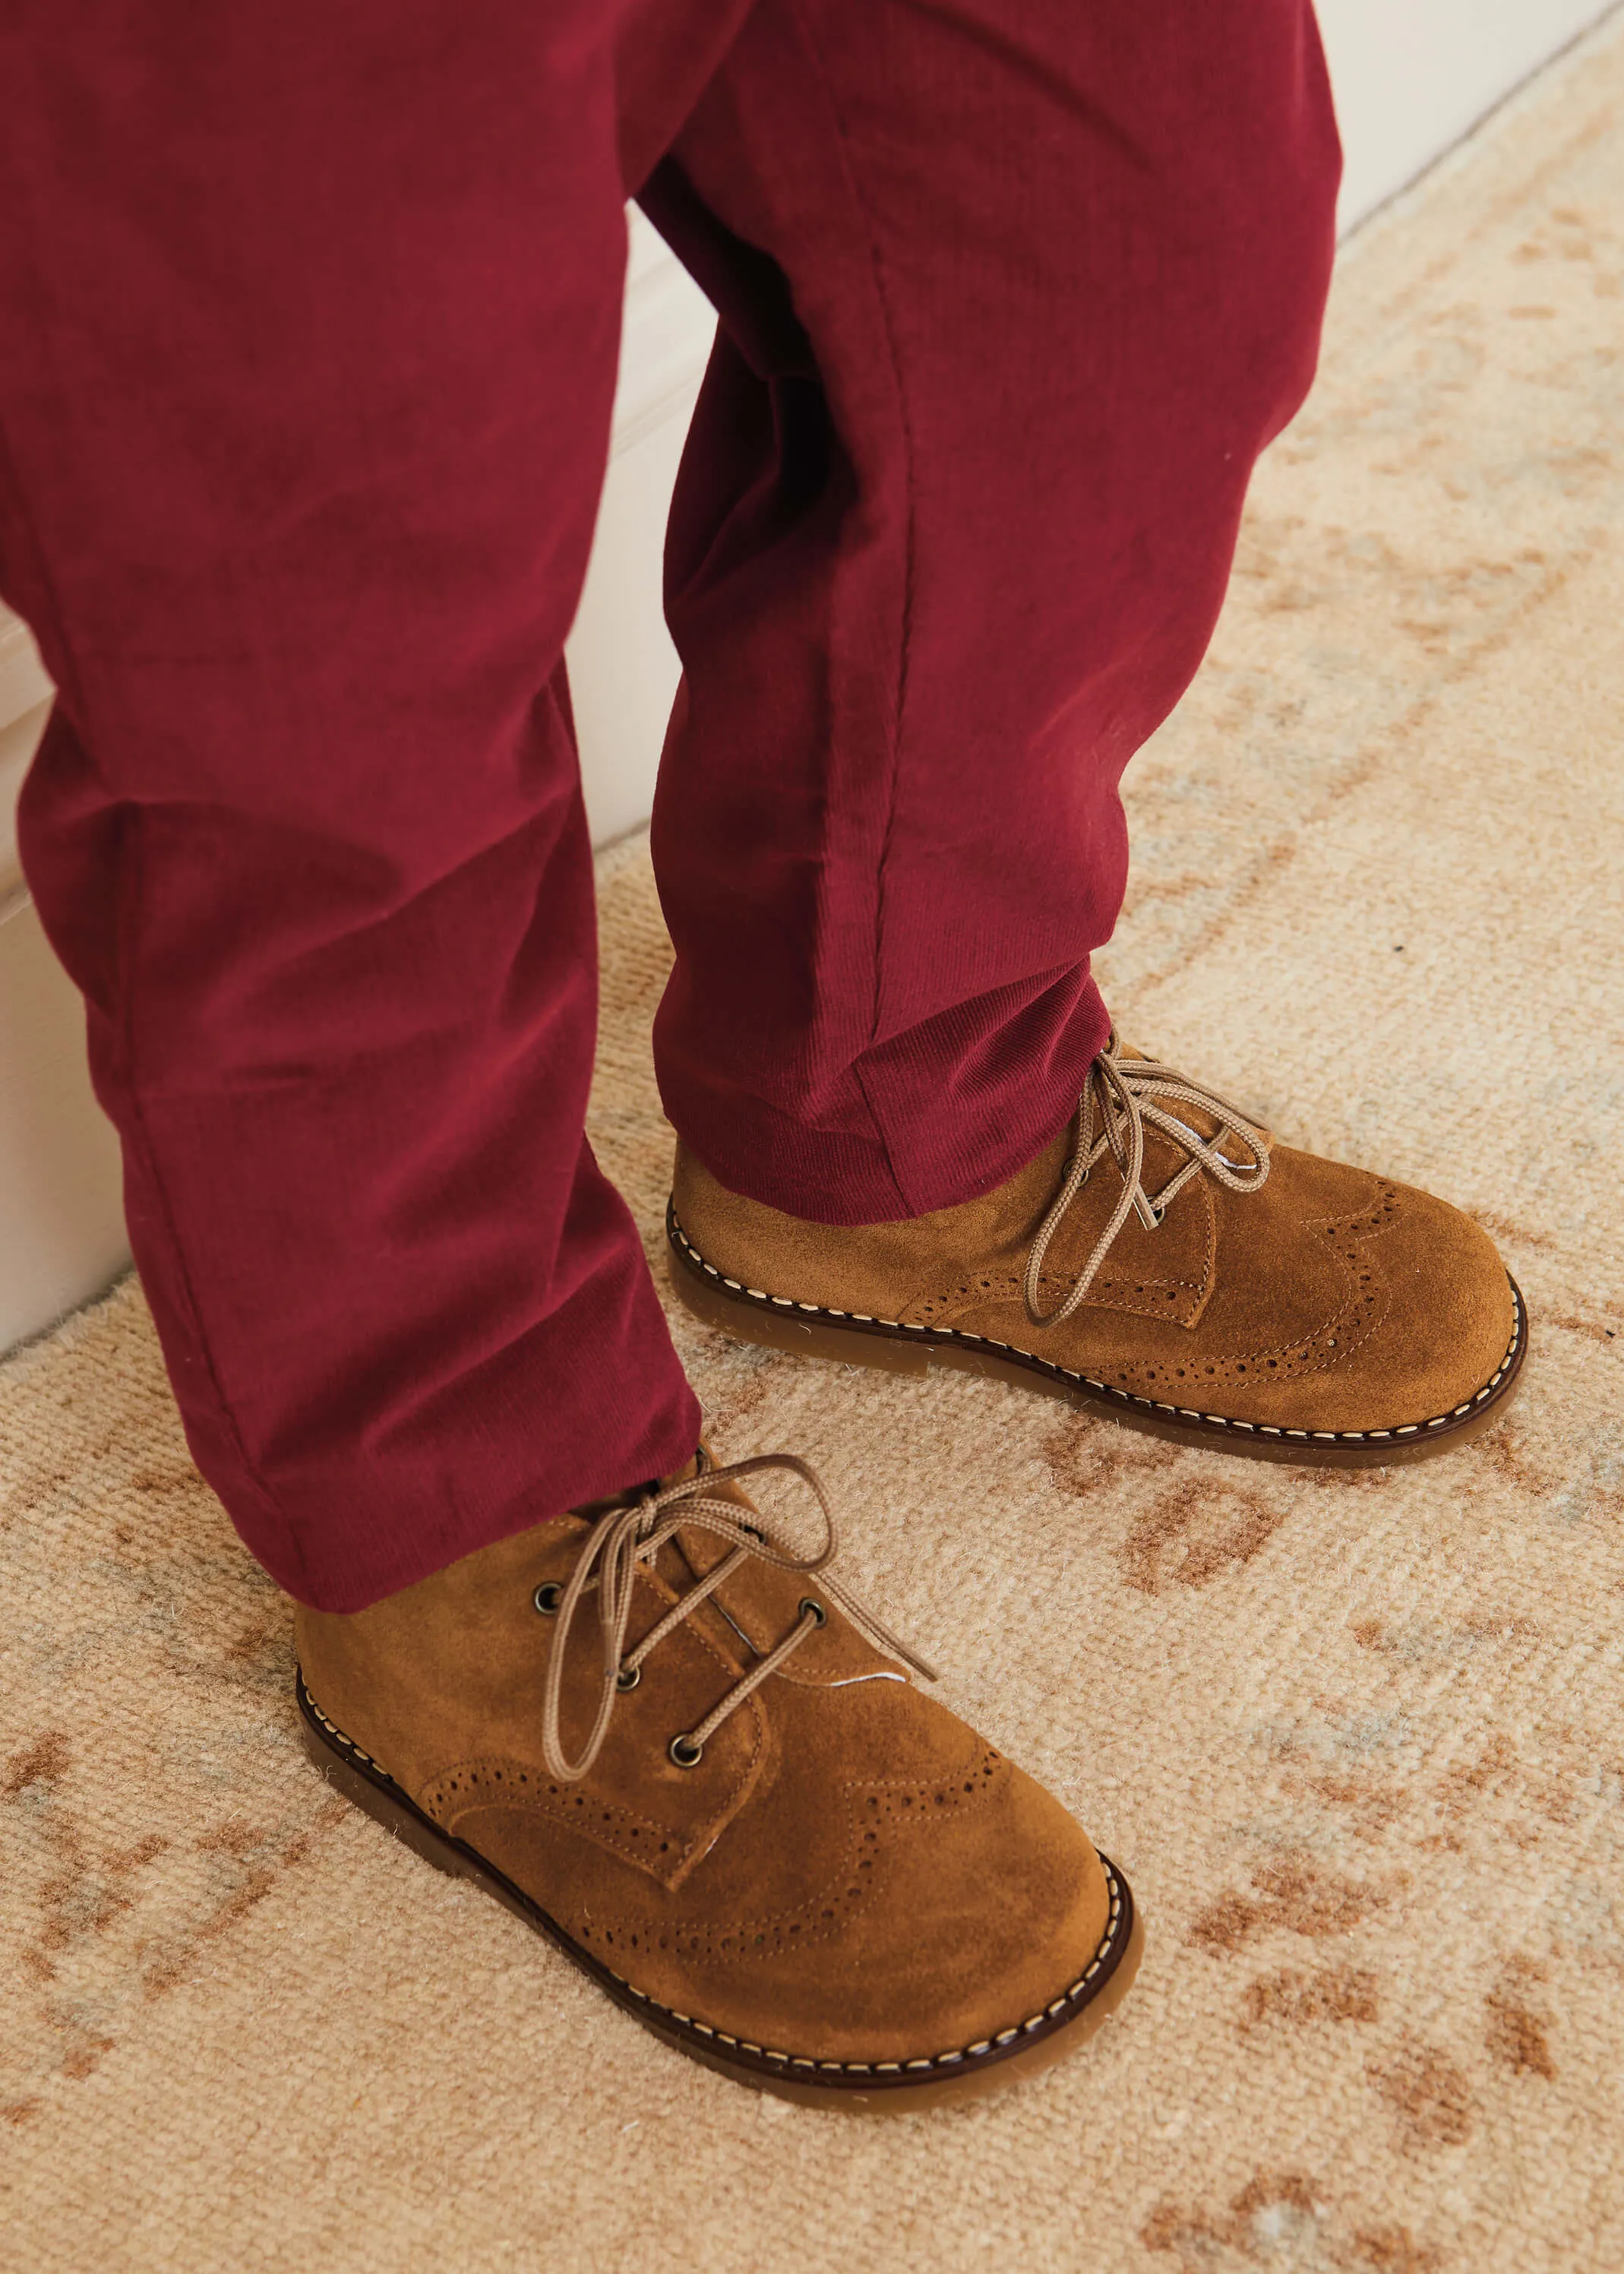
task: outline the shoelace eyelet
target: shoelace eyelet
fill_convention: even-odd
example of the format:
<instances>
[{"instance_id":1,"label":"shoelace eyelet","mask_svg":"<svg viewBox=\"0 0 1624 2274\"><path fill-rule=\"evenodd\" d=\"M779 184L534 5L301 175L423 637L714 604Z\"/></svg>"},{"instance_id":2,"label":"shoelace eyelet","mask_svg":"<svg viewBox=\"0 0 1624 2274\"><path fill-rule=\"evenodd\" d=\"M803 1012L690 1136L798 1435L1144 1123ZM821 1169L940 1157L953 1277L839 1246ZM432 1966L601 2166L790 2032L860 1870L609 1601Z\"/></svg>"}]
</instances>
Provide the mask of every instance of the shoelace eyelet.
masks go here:
<instances>
[{"instance_id":1,"label":"shoelace eyelet","mask_svg":"<svg viewBox=\"0 0 1624 2274\"><path fill-rule=\"evenodd\" d=\"M686 1769L696 1766L703 1758L703 1745L695 1743L685 1734L679 1734L671 1740L668 1751L670 1758L678 1766Z\"/></svg>"},{"instance_id":2,"label":"shoelace eyelet","mask_svg":"<svg viewBox=\"0 0 1624 2274\"><path fill-rule=\"evenodd\" d=\"M628 1692L637 1688L642 1677L640 1667L621 1667L616 1677L616 1689L621 1692Z\"/></svg>"},{"instance_id":3,"label":"shoelace eyelet","mask_svg":"<svg viewBox=\"0 0 1624 2274\"><path fill-rule=\"evenodd\" d=\"M798 1608L798 1615L803 1616L811 1614L816 1626L821 1627L827 1623L827 1612L823 1605L811 1597L802 1597Z\"/></svg>"},{"instance_id":4,"label":"shoelace eyelet","mask_svg":"<svg viewBox=\"0 0 1624 2274\"><path fill-rule=\"evenodd\" d=\"M534 1609L540 1615L550 1617L557 1615L562 1601L564 1591L562 1584L555 1582L543 1582L536 1587L532 1599Z\"/></svg>"}]
</instances>

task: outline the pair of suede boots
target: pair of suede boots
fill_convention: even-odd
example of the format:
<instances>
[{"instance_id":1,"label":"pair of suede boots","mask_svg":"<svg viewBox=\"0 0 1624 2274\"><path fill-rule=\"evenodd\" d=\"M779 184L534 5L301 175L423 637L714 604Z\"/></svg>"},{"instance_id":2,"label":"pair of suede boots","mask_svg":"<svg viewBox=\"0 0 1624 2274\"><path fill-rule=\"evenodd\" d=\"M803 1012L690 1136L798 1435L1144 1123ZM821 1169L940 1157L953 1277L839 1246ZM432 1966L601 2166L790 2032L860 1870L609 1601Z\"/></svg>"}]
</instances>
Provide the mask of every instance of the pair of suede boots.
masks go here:
<instances>
[{"instance_id":1,"label":"pair of suede boots","mask_svg":"<svg viewBox=\"0 0 1624 2274\"><path fill-rule=\"evenodd\" d=\"M718 1466L704 1446L680 1473L507 1539L357 1615L297 1614L298 1701L308 1747L324 1775L433 1863L477 1880L544 1933L657 2035L734 2078L822 2105L904 2111L975 2094L1079 2048L1124 1997L1139 1961L1143 1931L1125 1879L1055 1800L909 1678L929 1669L851 1597L831 1570L836 1525L816 1474L787 1454ZM1014 1178L979 1201L906 1222L832 1230L733 1195L680 1148L667 1227L675 1291L700 1316L748 1341L916 1374L935 1363L1006 1379L1187 1443L1299 1464L1388 1465L1447 1450L1499 1416L1527 1351L1525 1308L1489 1239L1462 1214L1417 1190L1282 1147L1216 1096L1110 1039L1067 1131ZM790 1472L820 1510L817 1545L802 1552L757 1512L746 1485L764 1471Z\"/></svg>"}]
</instances>

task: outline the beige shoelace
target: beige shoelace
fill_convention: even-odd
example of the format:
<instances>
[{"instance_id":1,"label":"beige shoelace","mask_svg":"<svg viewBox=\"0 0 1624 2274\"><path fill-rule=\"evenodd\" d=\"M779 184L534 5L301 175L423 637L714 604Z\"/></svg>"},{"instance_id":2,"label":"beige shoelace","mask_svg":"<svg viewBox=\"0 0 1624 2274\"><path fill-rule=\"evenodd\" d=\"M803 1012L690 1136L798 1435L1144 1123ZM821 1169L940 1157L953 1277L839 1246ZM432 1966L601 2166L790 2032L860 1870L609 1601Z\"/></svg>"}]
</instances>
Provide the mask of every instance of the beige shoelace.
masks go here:
<instances>
[{"instance_id":1,"label":"beige shoelace","mask_svg":"<svg viewBox=\"0 0 1624 2274\"><path fill-rule=\"evenodd\" d=\"M603 1745L619 1695L635 1687L642 1664L666 1637L752 1556L780 1569L820 1576L820 1587L876 1645L931 1680L935 1672L860 1604L827 1570L838 1546L836 1522L822 1482L808 1463L789 1454L770 1454L721 1466L703 1465L693 1478L643 1494L634 1503L612 1510L596 1523L552 1613L559 1620L547 1668L543 1710L542 1745L549 1773L560 1781L576 1781L587 1774ZM682 1526L703 1530L733 1544L733 1550L683 1595L629 1653L623 1654L639 1571ZM823 1520L823 1543L813 1553L800 1555L740 1502L713 1496L716 1486L771 1471L787 1472L802 1480L815 1495ZM567 1645L578 1608L589 1589L596 1589L603 1648L601 1688L594 1725L580 1754L572 1763L562 1748L560 1714ZM707 1739L826 1619L823 1604L805 1597L793 1629L693 1728L671 1739L670 1756L680 1766L696 1766Z\"/></svg>"},{"instance_id":2,"label":"beige shoelace","mask_svg":"<svg viewBox=\"0 0 1624 2274\"><path fill-rule=\"evenodd\" d=\"M1034 1239L1026 1266L1022 1290L1028 1315L1034 1326L1049 1327L1065 1320L1079 1307L1130 1214L1135 1214L1147 1230L1154 1230L1179 1190L1203 1171L1233 1192L1250 1193L1261 1189L1269 1173L1268 1134L1222 1098L1154 1059L1124 1058L1114 1028L1090 1073L1079 1102L1077 1136L1065 1179ZM1123 1176L1123 1190L1119 1201L1071 1289L1058 1307L1046 1314L1039 1308L1043 1261L1055 1232L1094 1166L1109 1152ZM1185 1163L1154 1197L1147 1193L1142 1181L1147 1124L1162 1133L1188 1155ZM1217 1135L1209 1141L1166 1109L1163 1102L1192 1105L1221 1124ZM1252 1157L1234 1162L1220 1148L1228 1135ZM1096 1094L1101 1127L1094 1134Z\"/></svg>"}]
</instances>

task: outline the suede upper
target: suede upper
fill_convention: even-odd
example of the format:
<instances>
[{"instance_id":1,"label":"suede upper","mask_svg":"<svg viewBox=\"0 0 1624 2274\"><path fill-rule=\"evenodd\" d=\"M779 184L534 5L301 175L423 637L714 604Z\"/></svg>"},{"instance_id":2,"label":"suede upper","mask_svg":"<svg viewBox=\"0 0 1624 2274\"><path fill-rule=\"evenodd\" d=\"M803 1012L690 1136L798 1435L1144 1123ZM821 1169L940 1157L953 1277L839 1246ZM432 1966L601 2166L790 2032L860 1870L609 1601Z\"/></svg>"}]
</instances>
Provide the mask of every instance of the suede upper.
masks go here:
<instances>
[{"instance_id":1,"label":"suede upper","mask_svg":"<svg viewBox=\"0 0 1624 2274\"><path fill-rule=\"evenodd\" d=\"M304 1679L318 1706L440 1826L498 1866L584 1947L651 1999L757 2044L834 2062L928 2059L1026 2022L1073 1987L1098 1953L1111 1910L1102 1866L1076 1823L1041 1788L914 1685L830 1603L823 1624L720 1726L693 1769L672 1761L671 1738L695 1726L763 1653L790 1631L818 1579L751 1562L654 1647L616 1709L603 1751L575 1784L548 1773L539 1740L543 1683L557 1624L533 1606L538 1585L568 1578L590 1527L569 1515L485 1549L355 1615L298 1611L297 1642ZM717 1558L713 1538L685 1530L638 1580L629 1649ZM562 1734L573 1753L591 1719L602 1645L590 1609L570 1641Z\"/></svg>"},{"instance_id":2,"label":"suede upper","mask_svg":"<svg viewBox=\"0 0 1624 2274\"><path fill-rule=\"evenodd\" d=\"M679 1144L673 1205L683 1234L707 1265L748 1291L872 1321L955 1328L1146 1399L1307 1433L1387 1432L1447 1414L1475 1397L1505 1361L1515 1322L1511 1287L1492 1242L1468 1216L1421 1191L1276 1143L1264 1185L1239 1193L1198 1174L1179 1191L1154 1230L1129 1216L1078 1310L1053 1326L1034 1326L1021 1296L1026 1256L1064 1175L1070 1137L1064 1133L1014 1178L981 1199L910 1220L842 1230L795 1218L730 1193ZM1070 1290L1123 1192L1122 1173L1109 1157L1097 1165L1062 1219L1044 1260L1042 1306L1052 1309ZM1157 1190L1187 1157L1157 1129L1146 1132L1145 1186Z\"/></svg>"}]
</instances>

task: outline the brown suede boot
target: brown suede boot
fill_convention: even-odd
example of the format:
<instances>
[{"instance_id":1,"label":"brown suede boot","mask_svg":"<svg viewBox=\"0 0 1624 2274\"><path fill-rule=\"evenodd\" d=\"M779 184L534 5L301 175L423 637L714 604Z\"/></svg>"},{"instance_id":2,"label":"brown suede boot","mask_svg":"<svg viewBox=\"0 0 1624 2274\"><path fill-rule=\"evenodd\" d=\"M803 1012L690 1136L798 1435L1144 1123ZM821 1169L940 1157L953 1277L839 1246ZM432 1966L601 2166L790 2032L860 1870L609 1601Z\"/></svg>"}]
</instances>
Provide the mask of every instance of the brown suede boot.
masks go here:
<instances>
[{"instance_id":1,"label":"brown suede boot","mask_svg":"<svg viewBox=\"0 0 1624 2274\"><path fill-rule=\"evenodd\" d=\"M834 1532L821 1486L804 1463L779 1455L714 1469L703 1453L677 1480L509 1538L355 1615L297 1611L298 1698L308 1751L328 1781L440 1868L474 1879L556 1944L618 2003L664 2039L739 2081L830 2107L904 2110L972 2096L1077 2049L1123 1998L1138 1965L1142 1939L1127 1885L1054 1799L907 1680L903 1647L858 1608L827 1569ZM776 1467L810 1484L826 1518L823 1547L799 1555L756 1513L737 1480Z\"/></svg>"},{"instance_id":2,"label":"brown suede boot","mask_svg":"<svg viewBox=\"0 0 1624 2274\"><path fill-rule=\"evenodd\" d=\"M933 1362L1044 1390L1169 1438L1282 1460L1359 1465L1411 1460L1462 1442L1500 1412L1518 1375L1529 1343L1525 1306L1489 1239L1467 1216L1422 1192L1279 1145L1214 1095L1117 1043L1115 1035L1094 1065L1075 1122L1021 1172L986 1197L907 1221L841 1229L798 1219L728 1192L680 1145L668 1224L675 1291L701 1317L749 1342L919 1374Z\"/></svg>"}]
</instances>

